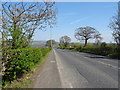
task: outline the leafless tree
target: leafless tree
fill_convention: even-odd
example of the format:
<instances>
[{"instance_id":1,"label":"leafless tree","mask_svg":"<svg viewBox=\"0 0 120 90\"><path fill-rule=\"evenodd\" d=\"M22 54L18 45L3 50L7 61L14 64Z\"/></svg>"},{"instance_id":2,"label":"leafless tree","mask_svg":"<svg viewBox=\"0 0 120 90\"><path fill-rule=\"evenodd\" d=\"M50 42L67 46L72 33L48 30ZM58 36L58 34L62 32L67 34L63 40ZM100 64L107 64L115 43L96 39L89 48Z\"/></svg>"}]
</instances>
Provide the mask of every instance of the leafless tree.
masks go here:
<instances>
[{"instance_id":1,"label":"leafless tree","mask_svg":"<svg viewBox=\"0 0 120 90\"><path fill-rule=\"evenodd\" d=\"M55 23L56 17L56 12L53 6L54 6L55 3L53 2L20 2L4 2L6 3L2 3L2 29L0 31L2 34L2 57L3 67L7 67L10 61L8 57L10 53L6 52L10 49L24 48L28 46L34 34L35 30L45 30L47 26L48 26L52 27ZM5 71L4 69L3 71Z\"/></svg>"},{"instance_id":2,"label":"leafless tree","mask_svg":"<svg viewBox=\"0 0 120 90\"><path fill-rule=\"evenodd\" d=\"M66 48L67 46L71 41L71 38L67 36L62 36L60 39L60 44L63 44Z\"/></svg>"},{"instance_id":3,"label":"leafless tree","mask_svg":"<svg viewBox=\"0 0 120 90\"><path fill-rule=\"evenodd\" d=\"M103 38L102 38L100 33L99 32L95 34L94 37L96 45L98 45L101 41Z\"/></svg>"},{"instance_id":4,"label":"leafless tree","mask_svg":"<svg viewBox=\"0 0 120 90\"><path fill-rule=\"evenodd\" d=\"M113 30L112 36L113 34L114 39L118 46L120 46L120 2L118 2L118 13L115 17L114 15L113 18L110 24L109 23L109 27Z\"/></svg>"},{"instance_id":5,"label":"leafless tree","mask_svg":"<svg viewBox=\"0 0 120 90\"><path fill-rule=\"evenodd\" d=\"M28 2L30 3L22 2L8 2L10 3L4 2L6 3L2 3L2 20L3 24L2 25L3 31L0 32L2 32L4 36L4 40L6 41L9 40L11 42L12 48L17 48L15 47L18 43L19 40L19 45L24 45L29 44L29 43L31 39L34 34L35 30L42 30L46 29L47 26L53 26L51 25L55 24L56 16L56 12L53 8L53 7L55 3L53 2L32 2L34 3ZM23 42L21 41L25 40L27 41Z\"/></svg>"},{"instance_id":6,"label":"leafless tree","mask_svg":"<svg viewBox=\"0 0 120 90\"><path fill-rule=\"evenodd\" d=\"M96 34L96 32L99 32L97 31L96 30L96 29L92 27L88 26L84 27L81 27L76 29L75 32L75 38L78 40L84 40L85 41L84 46L84 48L87 44L87 41L90 39L94 39Z\"/></svg>"}]
</instances>

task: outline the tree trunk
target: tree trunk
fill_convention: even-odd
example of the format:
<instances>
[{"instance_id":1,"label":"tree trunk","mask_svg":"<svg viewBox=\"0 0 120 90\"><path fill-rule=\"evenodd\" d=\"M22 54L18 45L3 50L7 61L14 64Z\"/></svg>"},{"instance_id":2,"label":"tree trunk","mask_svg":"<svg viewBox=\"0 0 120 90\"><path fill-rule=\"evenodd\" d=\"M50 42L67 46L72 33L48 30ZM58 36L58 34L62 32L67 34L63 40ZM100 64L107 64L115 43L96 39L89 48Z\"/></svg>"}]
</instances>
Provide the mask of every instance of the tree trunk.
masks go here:
<instances>
[{"instance_id":1,"label":"tree trunk","mask_svg":"<svg viewBox=\"0 0 120 90\"><path fill-rule=\"evenodd\" d=\"M15 49L16 47L15 43L16 45L16 32L15 34L16 30L16 23L15 22L13 23L14 27L12 35L12 49Z\"/></svg>"},{"instance_id":2,"label":"tree trunk","mask_svg":"<svg viewBox=\"0 0 120 90\"><path fill-rule=\"evenodd\" d=\"M64 46L66 48L68 44L69 43L65 43Z\"/></svg>"},{"instance_id":3,"label":"tree trunk","mask_svg":"<svg viewBox=\"0 0 120 90\"><path fill-rule=\"evenodd\" d=\"M85 42L84 47L86 47L87 43L87 39L85 39Z\"/></svg>"}]
</instances>

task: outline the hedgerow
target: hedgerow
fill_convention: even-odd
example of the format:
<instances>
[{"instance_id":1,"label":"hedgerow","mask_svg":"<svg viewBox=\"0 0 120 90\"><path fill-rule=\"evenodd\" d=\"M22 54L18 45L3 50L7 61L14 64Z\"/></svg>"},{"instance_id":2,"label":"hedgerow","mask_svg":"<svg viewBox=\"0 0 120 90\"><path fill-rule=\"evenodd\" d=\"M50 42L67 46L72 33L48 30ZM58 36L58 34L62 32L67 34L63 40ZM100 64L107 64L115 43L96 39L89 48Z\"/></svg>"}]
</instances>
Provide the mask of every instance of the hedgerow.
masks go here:
<instances>
[{"instance_id":1,"label":"hedgerow","mask_svg":"<svg viewBox=\"0 0 120 90\"><path fill-rule=\"evenodd\" d=\"M105 44L107 43L101 43L101 45L89 45L85 47L84 47L80 45L76 47L66 48L65 49L69 50L82 52L95 54L98 55L108 56L112 58L120 59L120 51L119 53L120 49L120 48L119 48L115 45Z\"/></svg>"},{"instance_id":2,"label":"hedgerow","mask_svg":"<svg viewBox=\"0 0 120 90\"><path fill-rule=\"evenodd\" d=\"M34 65L40 61L42 57L43 57L52 49L48 48L24 48L22 49L12 49L7 51L7 60L4 60L4 62L6 62L4 66L5 66L5 69L4 74L2 80L3 78L3 82L10 82L16 79L21 77L24 73L28 73Z\"/></svg>"},{"instance_id":3,"label":"hedgerow","mask_svg":"<svg viewBox=\"0 0 120 90\"><path fill-rule=\"evenodd\" d=\"M117 50L116 52L117 47L115 46L114 46L104 45L106 46L102 45L101 46L97 46L87 47L83 47L79 50L82 52L90 53L100 55L106 56L110 56L114 58L119 58L119 56L117 56L118 54Z\"/></svg>"}]
</instances>

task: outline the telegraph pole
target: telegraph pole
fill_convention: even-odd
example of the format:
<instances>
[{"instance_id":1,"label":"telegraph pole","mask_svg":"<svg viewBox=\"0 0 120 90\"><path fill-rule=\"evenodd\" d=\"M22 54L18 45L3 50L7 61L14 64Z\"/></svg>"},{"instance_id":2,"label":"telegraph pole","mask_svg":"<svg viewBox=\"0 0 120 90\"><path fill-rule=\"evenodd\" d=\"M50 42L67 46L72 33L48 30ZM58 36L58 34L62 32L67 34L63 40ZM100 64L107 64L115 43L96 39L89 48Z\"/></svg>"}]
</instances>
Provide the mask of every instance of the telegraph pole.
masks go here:
<instances>
[{"instance_id":1,"label":"telegraph pole","mask_svg":"<svg viewBox=\"0 0 120 90\"><path fill-rule=\"evenodd\" d=\"M50 35L51 45L51 49L52 47L52 29L50 29Z\"/></svg>"},{"instance_id":2,"label":"telegraph pole","mask_svg":"<svg viewBox=\"0 0 120 90\"><path fill-rule=\"evenodd\" d=\"M120 33L120 0L118 3L118 26L119 32L117 33ZM118 37L119 42L118 43L120 48L120 34Z\"/></svg>"},{"instance_id":3,"label":"telegraph pole","mask_svg":"<svg viewBox=\"0 0 120 90\"><path fill-rule=\"evenodd\" d=\"M119 28L120 26L120 0L118 3L118 18Z\"/></svg>"}]
</instances>

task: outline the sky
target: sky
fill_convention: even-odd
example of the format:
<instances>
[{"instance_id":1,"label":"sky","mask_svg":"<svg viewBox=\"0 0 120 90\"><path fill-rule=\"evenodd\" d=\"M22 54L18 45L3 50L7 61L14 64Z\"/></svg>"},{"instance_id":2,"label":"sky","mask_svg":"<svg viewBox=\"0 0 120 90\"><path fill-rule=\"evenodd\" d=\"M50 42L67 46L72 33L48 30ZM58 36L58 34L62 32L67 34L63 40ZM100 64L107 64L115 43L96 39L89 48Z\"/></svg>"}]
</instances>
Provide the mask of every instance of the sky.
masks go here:
<instances>
[{"instance_id":1,"label":"sky","mask_svg":"<svg viewBox=\"0 0 120 90\"><path fill-rule=\"evenodd\" d=\"M46 31L36 30L36 31L34 35L34 40L50 40L52 35L52 39L56 40L58 43L60 37L66 35L70 37L72 42L79 42L74 36L74 35L76 28L88 26L93 27L100 32L103 38L102 42L114 42L113 38L112 37L112 31L108 26L111 20L112 20L112 16L116 15L117 13L117 2L57 2L55 6L57 9L57 24L52 28L50 29L49 27ZM89 40L88 42L93 42L93 40Z\"/></svg>"},{"instance_id":2,"label":"sky","mask_svg":"<svg viewBox=\"0 0 120 90\"><path fill-rule=\"evenodd\" d=\"M59 2L118 2L120 0L55 0L53 1ZM8 1L13 2L22 2L20 1L25 2L42 2L43 0L1 0L3 2L10 2ZM45 0L43 1L51 1L53 0Z\"/></svg>"},{"instance_id":3,"label":"sky","mask_svg":"<svg viewBox=\"0 0 120 90\"><path fill-rule=\"evenodd\" d=\"M33 39L38 41L39 40L48 40L53 39L58 42L59 42L60 37L64 36L65 35L69 36L71 38L72 42L79 42L74 36L75 30L80 27L83 27L88 26L93 27L100 32L103 38L102 42L114 42L113 38L112 37L112 32L110 28L108 26L111 20L112 20L112 16L116 15L117 13L117 2L56 2L55 7L57 10L57 24L52 28L47 28L46 31L36 30L34 35ZM94 40L90 40L87 42L94 42Z\"/></svg>"}]
</instances>

